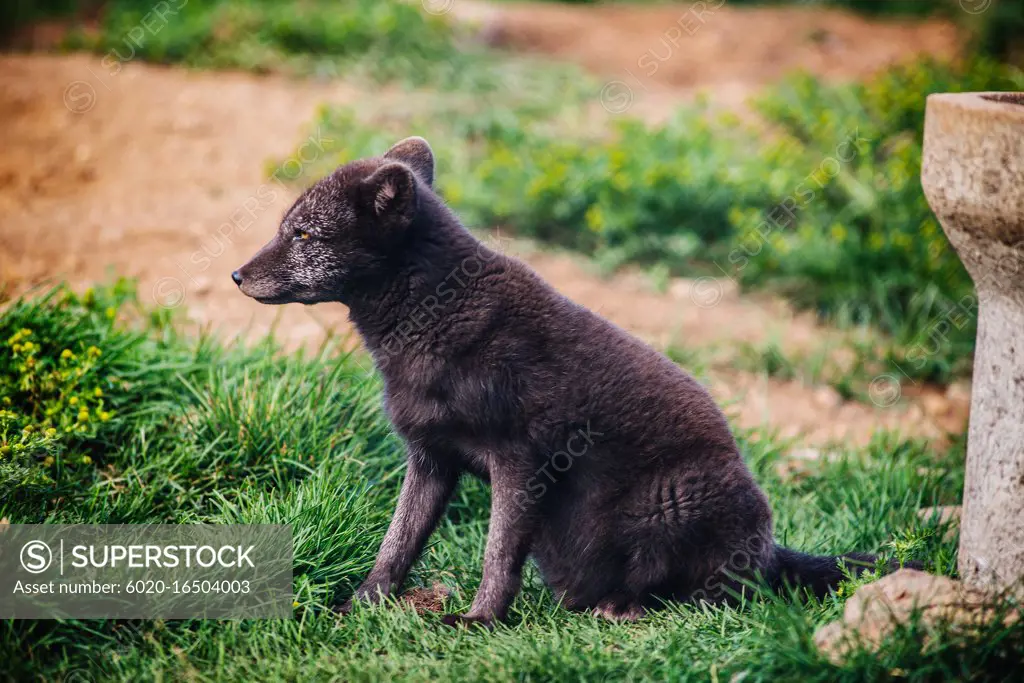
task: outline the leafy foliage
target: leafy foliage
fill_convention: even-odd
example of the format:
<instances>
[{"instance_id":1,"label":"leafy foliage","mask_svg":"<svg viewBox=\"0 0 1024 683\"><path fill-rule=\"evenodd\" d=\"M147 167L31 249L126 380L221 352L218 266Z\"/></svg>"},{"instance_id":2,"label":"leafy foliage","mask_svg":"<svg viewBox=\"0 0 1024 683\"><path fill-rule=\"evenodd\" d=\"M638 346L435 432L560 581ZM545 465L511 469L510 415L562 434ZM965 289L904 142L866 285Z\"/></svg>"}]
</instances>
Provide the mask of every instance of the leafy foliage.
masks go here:
<instances>
[{"instance_id":1,"label":"leafy foliage","mask_svg":"<svg viewBox=\"0 0 1024 683\"><path fill-rule=\"evenodd\" d=\"M416 81L435 76L444 64L463 61L453 42L453 30L443 18L420 11L416 4L392 0L305 0L293 3L274 0L196 0L155 4L149 0L112 0L105 4L99 32L76 31L69 40L70 47L84 47L104 54L103 65L113 73L134 59L166 63L179 63L206 68L242 68L260 71L283 70L330 75L349 74L355 69L376 80L399 78Z\"/></svg>"},{"instance_id":2,"label":"leafy foliage","mask_svg":"<svg viewBox=\"0 0 1024 683\"><path fill-rule=\"evenodd\" d=\"M119 328L114 319L133 297L131 287L122 280L109 288L89 289L79 297L65 287L55 288L39 299L17 301L0 316L0 339L4 346L0 362L0 495L23 494L34 488L54 485L66 478L73 480L78 472L95 468L93 459L102 460L103 451L117 440L126 424L125 419L151 375L138 383L138 359L144 336Z\"/></svg>"},{"instance_id":3,"label":"leafy foliage","mask_svg":"<svg viewBox=\"0 0 1024 683\"><path fill-rule=\"evenodd\" d=\"M896 359L911 377L943 381L966 367L975 335L976 309L972 283L928 206L919 182L925 101L928 93L988 90L1019 90L1024 84L1022 74L983 59L955 67L930 61L896 67L862 84L829 86L807 75L793 77L756 103L761 113L779 128L780 135L763 149L759 162L771 170L773 200L769 209L735 212L736 246L730 254L730 274L746 285L772 284L781 288L798 304L814 308L833 319L869 323L894 335L903 348Z\"/></svg>"},{"instance_id":4,"label":"leafy foliage","mask_svg":"<svg viewBox=\"0 0 1024 683\"><path fill-rule=\"evenodd\" d=\"M728 115L719 123L688 113L652 130L634 120L617 121L609 137L582 141L528 134L515 139L490 141L473 171L472 191L459 192L458 179L447 181L441 186L476 225L511 224L518 233L578 249L612 268L628 263L659 264L681 273L695 256L708 254L708 248L733 233L728 216L732 207L756 204L764 190L760 183L748 183L743 169L725 161L740 156L743 140L727 130L734 122Z\"/></svg>"}]
</instances>

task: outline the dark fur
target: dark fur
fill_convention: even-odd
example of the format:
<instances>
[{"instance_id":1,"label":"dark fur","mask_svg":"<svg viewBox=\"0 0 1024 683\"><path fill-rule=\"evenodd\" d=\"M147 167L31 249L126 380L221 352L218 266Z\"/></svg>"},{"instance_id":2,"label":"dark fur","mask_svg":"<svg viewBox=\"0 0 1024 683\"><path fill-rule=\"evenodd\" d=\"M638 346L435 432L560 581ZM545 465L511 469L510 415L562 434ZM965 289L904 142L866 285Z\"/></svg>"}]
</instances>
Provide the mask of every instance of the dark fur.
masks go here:
<instances>
[{"instance_id":1,"label":"dark fur","mask_svg":"<svg viewBox=\"0 0 1024 683\"><path fill-rule=\"evenodd\" d=\"M606 320L557 293L522 262L490 250L471 235L431 189L434 159L426 142L416 138L401 142L383 157L349 163L308 190L287 213L277 236L236 274L243 292L269 303L337 301L344 303L384 377L386 411L408 447L408 468L394 516L374 567L354 597L372 601L398 590L442 514L461 473L467 470L491 483L492 504L482 583L469 612L449 622L501 620L519 589L522 564L532 554L548 584L570 609L593 609L611 618L634 618L663 599L724 600L742 579L764 578L772 585L795 582L823 595L842 578L838 558L813 557L775 546L769 504L742 460L723 415L704 388L671 361ZM870 555L848 557L871 563Z\"/></svg>"}]
</instances>

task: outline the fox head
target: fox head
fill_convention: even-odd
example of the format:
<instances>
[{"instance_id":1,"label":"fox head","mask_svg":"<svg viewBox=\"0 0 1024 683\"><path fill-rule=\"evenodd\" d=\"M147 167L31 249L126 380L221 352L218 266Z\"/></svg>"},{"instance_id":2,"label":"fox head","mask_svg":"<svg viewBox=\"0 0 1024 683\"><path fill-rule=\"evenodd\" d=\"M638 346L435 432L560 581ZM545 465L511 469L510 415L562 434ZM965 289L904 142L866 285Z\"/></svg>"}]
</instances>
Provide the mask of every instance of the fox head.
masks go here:
<instances>
[{"instance_id":1,"label":"fox head","mask_svg":"<svg viewBox=\"0 0 1024 683\"><path fill-rule=\"evenodd\" d=\"M431 189L434 172L434 156L427 141L419 137L411 137L397 143L381 157L354 161L339 168L304 192L286 213L275 236L244 265L232 273L232 278L243 293L263 303L278 304L297 302L308 304L341 300L346 284L370 274L391 253L400 248L415 217L423 194Z\"/></svg>"}]
</instances>

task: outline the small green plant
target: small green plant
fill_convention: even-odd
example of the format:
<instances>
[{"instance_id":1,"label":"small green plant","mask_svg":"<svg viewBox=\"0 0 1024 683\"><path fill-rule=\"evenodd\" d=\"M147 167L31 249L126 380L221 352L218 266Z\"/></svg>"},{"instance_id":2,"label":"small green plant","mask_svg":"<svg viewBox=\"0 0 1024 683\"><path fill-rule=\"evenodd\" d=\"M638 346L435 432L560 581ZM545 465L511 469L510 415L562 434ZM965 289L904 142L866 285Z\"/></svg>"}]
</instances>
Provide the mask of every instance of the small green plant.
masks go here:
<instances>
[{"instance_id":1,"label":"small green plant","mask_svg":"<svg viewBox=\"0 0 1024 683\"><path fill-rule=\"evenodd\" d=\"M115 330L115 317L131 295L128 283L121 282L109 288L89 289L80 297L67 288L57 288L38 301L18 301L0 316L0 341L5 349L0 355L0 491L17 485L30 486L53 483L53 476L61 469L87 467L93 463L94 449L116 428L118 411L114 406L125 393L128 383L117 375L118 356L135 343L131 335Z\"/></svg>"},{"instance_id":2,"label":"small green plant","mask_svg":"<svg viewBox=\"0 0 1024 683\"><path fill-rule=\"evenodd\" d=\"M922 532L907 529L901 531L892 539L886 544L891 550L895 560L902 566L920 554L928 546L928 538L931 534L931 530L926 530Z\"/></svg>"},{"instance_id":3,"label":"small green plant","mask_svg":"<svg viewBox=\"0 0 1024 683\"><path fill-rule=\"evenodd\" d=\"M67 349L62 350L56 363L45 356L45 346L33 340L33 330L23 327L7 340L14 369L13 375L5 377L3 396L0 401L7 408L0 418L4 424L4 445L0 446L0 454L20 453L29 457L49 451L59 433L76 435L86 438L95 435L96 424L109 421L113 413L104 409L103 390L92 372L101 353L98 347L90 346L79 354ZM14 404L11 397L29 407L30 413L20 415L9 407ZM11 445L6 435L21 427L22 438Z\"/></svg>"}]
</instances>

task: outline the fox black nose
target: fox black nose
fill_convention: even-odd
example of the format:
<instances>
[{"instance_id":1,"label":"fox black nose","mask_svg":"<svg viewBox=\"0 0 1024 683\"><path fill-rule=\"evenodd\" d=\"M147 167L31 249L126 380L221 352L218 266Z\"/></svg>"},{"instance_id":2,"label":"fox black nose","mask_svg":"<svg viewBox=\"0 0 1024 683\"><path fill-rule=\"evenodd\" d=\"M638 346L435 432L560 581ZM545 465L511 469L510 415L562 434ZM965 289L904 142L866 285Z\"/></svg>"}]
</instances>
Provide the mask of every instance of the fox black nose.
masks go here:
<instances>
[{"instance_id":1,"label":"fox black nose","mask_svg":"<svg viewBox=\"0 0 1024 683\"><path fill-rule=\"evenodd\" d=\"M232 272L231 276L236 285L241 285L243 280L242 276L237 270Z\"/></svg>"}]
</instances>

